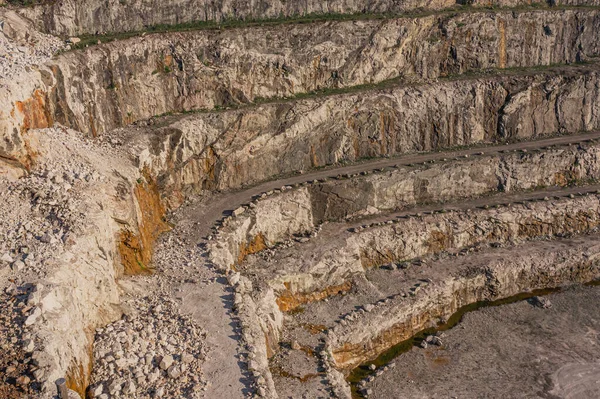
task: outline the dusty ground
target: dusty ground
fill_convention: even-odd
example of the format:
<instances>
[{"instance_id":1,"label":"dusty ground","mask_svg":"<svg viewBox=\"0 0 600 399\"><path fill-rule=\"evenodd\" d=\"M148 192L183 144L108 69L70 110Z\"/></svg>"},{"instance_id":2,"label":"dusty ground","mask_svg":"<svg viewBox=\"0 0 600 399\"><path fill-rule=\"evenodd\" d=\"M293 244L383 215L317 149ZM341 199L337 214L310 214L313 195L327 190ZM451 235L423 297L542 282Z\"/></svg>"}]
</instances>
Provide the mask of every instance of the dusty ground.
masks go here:
<instances>
[{"instance_id":1,"label":"dusty ground","mask_svg":"<svg viewBox=\"0 0 600 399\"><path fill-rule=\"evenodd\" d=\"M97 332L95 347L96 360L93 375L92 392L100 385L99 392L109 393L116 374L126 384L121 392L112 392L111 397L170 397L237 398L248 397L253 388L247 373L247 367L240 352L242 342L237 322L231 313L233 293L222 275L206 264L204 246L192 237L196 229L196 219L190 217L189 207L185 206L169 218L175 227L168 233L163 235L157 244L154 256L155 273L150 276L136 276L123 279L120 284L124 291L125 317L102 331ZM144 366L144 357L149 356L150 361L146 361L146 369L140 374L133 368L134 372L116 367L117 373L111 373L109 367L113 361L105 361L107 355L112 356L110 349L119 336L117 332L129 330L134 333L134 345L124 345L123 358L136 365L136 355L140 358L137 369L141 370ZM181 375L174 379L168 370L160 371L161 357L171 354L175 360L173 366L182 366ZM136 387L144 387L144 393L133 394L126 392L127 384L133 382ZM183 354L192 355L190 364L183 362ZM135 345L135 341L150 344L142 346L146 352L140 353L140 345ZM161 335L166 333L166 345L160 345ZM190 335L190 328L198 332Z\"/></svg>"},{"instance_id":2,"label":"dusty ground","mask_svg":"<svg viewBox=\"0 0 600 399\"><path fill-rule=\"evenodd\" d=\"M461 323L445 333L442 347L416 348L396 358L394 366L366 386L373 391L369 398L593 398L600 397L600 344L598 337L600 330L600 287L579 287L548 296L552 307L545 310L526 301L498 307L486 308L466 314Z\"/></svg>"}]
</instances>

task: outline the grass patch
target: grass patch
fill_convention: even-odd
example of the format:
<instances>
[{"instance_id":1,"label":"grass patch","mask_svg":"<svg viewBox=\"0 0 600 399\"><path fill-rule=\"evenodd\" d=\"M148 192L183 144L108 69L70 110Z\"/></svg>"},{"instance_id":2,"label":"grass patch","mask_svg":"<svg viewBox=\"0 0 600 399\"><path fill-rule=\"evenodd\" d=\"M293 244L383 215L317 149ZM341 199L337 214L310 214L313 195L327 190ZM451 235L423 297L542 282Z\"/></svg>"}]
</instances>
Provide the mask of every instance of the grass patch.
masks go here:
<instances>
[{"instance_id":1,"label":"grass patch","mask_svg":"<svg viewBox=\"0 0 600 399\"><path fill-rule=\"evenodd\" d=\"M152 118L160 118L168 116L193 114L198 113L221 112L269 104L280 103L284 103L330 96L348 94L367 91L371 90L375 91L395 88L400 86L404 87L419 86L426 84L419 80L413 81L404 76L398 76L380 82L334 88L327 88L294 94L295 95L284 97L256 97L253 102L235 104L226 106L220 105L215 105L213 109L194 109L182 111L171 111L158 115L156 115ZM577 66L583 66L597 63L593 61L578 62L570 64L554 64L529 67L491 68L483 70L469 71L457 74L451 74L447 76L442 76L437 79L441 82L447 82L506 75L525 75L548 71L549 72L553 69Z\"/></svg>"},{"instance_id":2,"label":"grass patch","mask_svg":"<svg viewBox=\"0 0 600 399\"><path fill-rule=\"evenodd\" d=\"M31 7L39 5L52 4L56 3L56 0L6 0L7 5L10 5L22 7Z\"/></svg>"},{"instance_id":3,"label":"grass patch","mask_svg":"<svg viewBox=\"0 0 600 399\"><path fill-rule=\"evenodd\" d=\"M277 18L263 19L228 19L221 21L197 21L172 25L166 24L161 24L150 26L138 31L109 33L102 35L80 35L81 42L74 45L70 49L80 49L101 43L106 43L154 33L182 32L206 30L223 30L241 28L276 26L290 24L308 24L334 21L380 20L402 18L420 18L433 15L452 16L459 13L494 12L508 11L517 12L524 12L545 9L557 10L576 9L600 9L598 6L566 6L568 5L550 7L542 3L532 3L534 4L511 7L473 7L469 5L460 5L442 10L426 10L420 9L410 12L401 13L397 12L379 13L360 12L343 14L339 13L317 14L310 14L294 16L282 16ZM8 0L12 1L37 1L35 0ZM41 2L44 0L36 0Z\"/></svg>"}]
</instances>

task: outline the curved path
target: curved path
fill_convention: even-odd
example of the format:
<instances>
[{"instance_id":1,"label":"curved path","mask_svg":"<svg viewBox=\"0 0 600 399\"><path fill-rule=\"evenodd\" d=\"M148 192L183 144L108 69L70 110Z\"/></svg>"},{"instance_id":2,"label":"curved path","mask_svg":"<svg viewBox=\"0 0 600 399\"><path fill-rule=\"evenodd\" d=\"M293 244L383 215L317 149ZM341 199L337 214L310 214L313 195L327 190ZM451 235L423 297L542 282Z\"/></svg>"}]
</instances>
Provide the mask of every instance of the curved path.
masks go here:
<instances>
[{"instance_id":1,"label":"curved path","mask_svg":"<svg viewBox=\"0 0 600 399\"><path fill-rule=\"evenodd\" d=\"M189 217L199 221L194 229L192 239L197 241L209 234L212 227L221 218L225 212L234 210L241 205L250 202L254 196L288 185L292 185L320 179L335 177L341 174L352 174L384 168L474 155L479 154L495 154L507 151L540 149L544 147L551 146L574 144L590 140L600 139L600 130L582 134L552 137L531 141L526 141L500 145L476 146L465 149L426 153L412 154L391 158L380 159L361 162L346 166L333 166L299 175L285 177L261 183L244 189L226 192L216 195L212 198L204 201L200 201L188 207L185 212Z\"/></svg>"},{"instance_id":2,"label":"curved path","mask_svg":"<svg viewBox=\"0 0 600 399\"><path fill-rule=\"evenodd\" d=\"M230 398L247 397L251 395L251 382L239 353L240 335L239 327L231 311L232 293L221 275L215 270L205 266L204 259L195 259L193 267L173 272L180 283L173 287L182 302L182 308L205 328L211 349L205 362L203 371L209 382L203 397L226 397ZM430 153L410 154L393 158L386 158L362 162L345 166L334 166L300 175L283 177L240 190L218 193L190 204L177 213L176 229L185 235L190 246L194 247L205 242L204 237L209 234L216 221L222 218L223 214L251 201L254 196L284 186L337 176L341 174L352 174L384 168L482 154L495 154L505 151L528 150L579 143L600 138L600 131L582 134L544 138L538 140L499 145L484 145L464 149ZM537 199L554 195L566 195L600 189L600 185L583 187L555 188L537 191L486 197L443 205L445 209L461 209L489 204ZM419 206L400 212L377 216L367 221L370 223L417 212L440 209L440 204ZM347 224L331 226L332 229L344 229L366 223L362 220ZM186 249L180 247L172 250L180 251ZM326 236L328 231L322 231L321 235Z\"/></svg>"}]
</instances>

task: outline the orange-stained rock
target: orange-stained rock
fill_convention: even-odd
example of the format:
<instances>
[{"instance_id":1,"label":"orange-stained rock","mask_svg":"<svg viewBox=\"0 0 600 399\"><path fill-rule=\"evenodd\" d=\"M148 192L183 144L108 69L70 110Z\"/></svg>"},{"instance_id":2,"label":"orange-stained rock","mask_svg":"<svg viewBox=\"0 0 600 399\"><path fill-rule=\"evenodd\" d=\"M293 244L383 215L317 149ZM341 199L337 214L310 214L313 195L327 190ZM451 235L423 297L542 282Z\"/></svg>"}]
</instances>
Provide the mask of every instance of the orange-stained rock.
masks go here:
<instances>
[{"instance_id":1,"label":"orange-stained rock","mask_svg":"<svg viewBox=\"0 0 600 399\"><path fill-rule=\"evenodd\" d=\"M349 291L352 287L352 283L350 281L346 281L342 285L330 286L320 291L309 293L296 293L291 291L289 284L285 284L288 289L279 295L276 301L278 306L281 311L286 312L292 311L302 305L322 300L328 297Z\"/></svg>"},{"instance_id":2,"label":"orange-stained rock","mask_svg":"<svg viewBox=\"0 0 600 399\"><path fill-rule=\"evenodd\" d=\"M164 219L166 211L161 201L159 192L156 184L149 174L145 173L146 177L144 182L138 182L134 190L135 197L137 201L139 208L140 217L138 221L137 232L129 230L123 230L120 234L119 246L118 247L120 253L125 275L132 275L150 273L154 243L160 234L169 230L169 225Z\"/></svg>"}]
</instances>

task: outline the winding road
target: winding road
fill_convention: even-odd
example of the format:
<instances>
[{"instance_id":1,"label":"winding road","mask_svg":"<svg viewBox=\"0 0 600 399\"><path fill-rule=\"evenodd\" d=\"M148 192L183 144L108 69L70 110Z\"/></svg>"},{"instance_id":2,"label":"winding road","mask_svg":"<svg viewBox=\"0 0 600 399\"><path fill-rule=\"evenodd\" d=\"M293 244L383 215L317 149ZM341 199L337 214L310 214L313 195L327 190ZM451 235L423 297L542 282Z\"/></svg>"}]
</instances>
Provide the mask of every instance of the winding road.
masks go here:
<instances>
[{"instance_id":1,"label":"winding road","mask_svg":"<svg viewBox=\"0 0 600 399\"><path fill-rule=\"evenodd\" d=\"M483 145L457 150L452 150L429 153L408 154L392 158L387 158L360 162L345 166L332 166L303 174L268 181L239 190L223 192L206 201L200 201L189 206L184 213L198 222L193 232L195 241L201 240L210 233L211 228L222 218L225 213L251 201L254 196L285 186L297 184L315 180L330 178L345 174L353 174L385 168L435 161L439 161L476 155L490 155L512 151L541 149L551 146L558 146L581 143L586 141L600 139L600 130L581 134L549 137L531 141L524 141L506 144L489 146Z\"/></svg>"}]
</instances>

